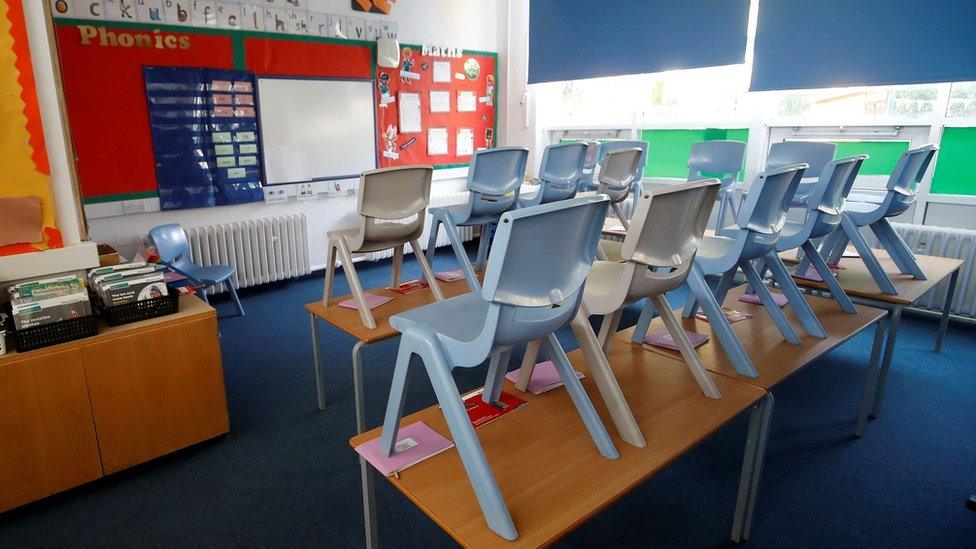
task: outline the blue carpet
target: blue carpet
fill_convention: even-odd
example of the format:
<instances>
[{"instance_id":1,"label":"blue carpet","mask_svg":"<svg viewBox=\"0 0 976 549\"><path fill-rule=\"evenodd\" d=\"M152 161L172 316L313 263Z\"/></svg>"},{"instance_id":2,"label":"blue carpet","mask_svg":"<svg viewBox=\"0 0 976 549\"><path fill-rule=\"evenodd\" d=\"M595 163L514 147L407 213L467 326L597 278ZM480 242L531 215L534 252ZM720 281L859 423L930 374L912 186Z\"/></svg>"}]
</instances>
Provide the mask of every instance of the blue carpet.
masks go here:
<instances>
[{"instance_id":1,"label":"blue carpet","mask_svg":"<svg viewBox=\"0 0 976 549\"><path fill-rule=\"evenodd\" d=\"M355 429L349 337L323 325L320 335L326 370L327 410L316 412L308 318L301 306L322 297L321 275L241 291L247 317L221 319L220 327L231 427L231 434L1 515L0 546L271 546L307 544L352 548L363 543L358 461L346 442ZM976 331L952 324L941 356L931 352L936 322L912 317L903 319L882 416L869 424L866 438L855 440L852 434L872 335L861 334L778 387L769 447L749 547L908 546L961 547L976 544L976 513L965 509L964 500L976 490L976 420L972 405L976 390ZM619 546L705 547L727 545L747 423L742 417L565 538L562 547ZM381 480L376 483L381 542L390 546L453 546L453 542L390 485ZM397 346L395 339L366 349L365 362L368 425L381 423ZM366 288L388 283L389 262L362 264L358 270ZM411 412L436 402L428 383L412 383L407 408ZM455 372L461 390L479 387L484 382L484 368ZM434 268L444 270L457 264L446 250L438 252ZM417 264L408 256L404 278L419 276ZM229 299L214 299L223 316L233 313ZM624 327L635 324L638 311L632 308L624 317ZM571 333L559 334L567 349L576 347ZM349 291L340 275L337 292Z\"/></svg>"}]
</instances>

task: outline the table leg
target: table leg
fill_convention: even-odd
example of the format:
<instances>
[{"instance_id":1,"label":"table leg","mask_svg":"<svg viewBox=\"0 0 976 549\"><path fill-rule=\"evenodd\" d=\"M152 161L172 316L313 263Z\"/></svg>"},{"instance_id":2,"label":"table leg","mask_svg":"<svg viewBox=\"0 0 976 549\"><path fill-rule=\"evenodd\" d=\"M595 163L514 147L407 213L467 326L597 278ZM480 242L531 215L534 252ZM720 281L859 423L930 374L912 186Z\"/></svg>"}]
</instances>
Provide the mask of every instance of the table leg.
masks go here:
<instances>
[{"instance_id":1,"label":"table leg","mask_svg":"<svg viewBox=\"0 0 976 549\"><path fill-rule=\"evenodd\" d=\"M943 306L941 321L934 350L935 353L940 353L946 333L952 305L956 288L957 279L959 274L959 268L952 273Z\"/></svg>"},{"instance_id":2,"label":"table leg","mask_svg":"<svg viewBox=\"0 0 976 549\"><path fill-rule=\"evenodd\" d=\"M764 398L754 405L751 414L745 449L731 536L731 540L736 543L748 540L754 513L755 503L763 463L766 451L774 399L772 392L767 392Z\"/></svg>"},{"instance_id":3,"label":"table leg","mask_svg":"<svg viewBox=\"0 0 976 549\"><path fill-rule=\"evenodd\" d=\"M364 341L358 341L354 346L352 352L355 403L356 411L356 418L357 434L361 434L366 431L365 422L364 382L363 380L361 350L364 345Z\"/></svg>"},{"instance_id":4,"label":"table leg","mask_svg":"<svg viewBox=\"0 0 976 549\"><path fill-rule=\"evenodd\" d=\"M365 459L360 456L361 480L365 537L365 547L368 549L375 549L378 545L378 531L376 513L374 478L373 469Z\"/></svg>"},{"instance_id":5,"label":"table leg","mask_svg":"<svg viewBox=\"0 0 976 549\"><path fill-rule=\"evenodd\" d=\"M314 371L316 384L317 400L318 410L325 410L324 379L318 339L318 326L315 315L310 314L311 336L314 361Z\"/></svg>"},{"instance_id":6,"label":"table leg","mask_svg":"<svg viewBox=\"0 0 976 549\"><path fill-rule=\"evenodd\" d=\"M884 391L889 371L895 343L900 323L903 307L898 306L891 311L887 333L886 344L873 405L870 416L873 420L879 416Z\"/></svg>"},{"instance_id":7,"label":"table leg","mask_svg":"<svg viewBox=\"0 0 976 549\"><path fill-rule=\"evenodd\" d=\"M868 366L855 433L855 437L863 437L870 410L874 399L877 386L877 376L878 364L881 354L881 348L883 344L887 326L887 319L881 319L876 323L875 334Z\"/></svg>"}]
</instances>

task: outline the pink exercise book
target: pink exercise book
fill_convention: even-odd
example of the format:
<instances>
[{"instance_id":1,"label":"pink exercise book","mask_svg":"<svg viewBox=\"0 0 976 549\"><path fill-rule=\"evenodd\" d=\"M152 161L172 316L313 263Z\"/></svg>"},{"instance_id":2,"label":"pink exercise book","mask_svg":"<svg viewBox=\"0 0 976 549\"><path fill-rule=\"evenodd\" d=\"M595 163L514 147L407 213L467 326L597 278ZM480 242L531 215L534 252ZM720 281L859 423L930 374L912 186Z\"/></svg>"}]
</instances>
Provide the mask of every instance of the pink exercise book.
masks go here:
<instances>
[{"instance_id":1,"label":"pink exercise book","mask_svg":"<svg viewBox=\"0 0 976 549\"><path fill-rule=\"evenodd\" d=\"M746 313L724 306L721 309L728 323L731 324L754 317L753 315ZM708 320L707 315L703 312L696 313L696 318L707 322Z\"/></svg>"},{"instance_id":2,"label":"pink exercise book","mask_svg":"<svg viewBox=\"0 0 976 549\"><path fill-rule=\"evenodd\" d=\"M464 273L462 269L458 269L450 271L444 271L435 273L435 278L440 281L449 282L462 279L465 277Z\"/></svg>"},{"instance_id":3,"label":"pink exercise book","mask_svg":"<svg viewBox=\"0 0 976 549\"><path fill-rule=\"evenodd\" d=\"M552 361L546 361L536 364L526 390L533 394L538 395L548 392L563 385L563 382ZM506 378L514 383L518 383L519 369L506 373ZM579 371L575 371L577 378L581 379L586 376Z\"/></svg>"},{"instance_id":4,"label":"pink exercise book","mask_svg":"<svg viewBox=\"0 0 976 549\"><path fill-rule=\"evenodd\" d=\"M758 305L762 305L762 302L758 295L751 293L745 293L739 299L739 301ZM771 293L774 301L780 308L784 307L788 302L786 296L780 293Z\"/></svg>"},{"instance_id":5,"label":"pink exercise book","mask_svg":"<svg viewBox=\"0 0 976 549\"><path fill-rule=\"evenodd\" d=\"M385 476L401 471L413 465L421 462L454 446L453 442L438 433L422 422L417 422L399 428L393 454L388 457L383 456L380 450L380 437L376 438L356 446L355 450L381 473Z\"/></svg>"},{"instance_id":6,"label":"pink exercise book","mask_svg":"<svg viewBox=\"0 0 976 549\"><path fill-rule=\"evenodd\" d=\"M661 329L646 335L643 341L645 344L673 350L680 350L667 329ZM696 348L704 344L709 340L709 335L683 330L691 343L692 347Z\"/></svg>"},{"instance_id":7,"label":"pink exercise book","mask_svg":"<svg viewBox=\"0 0 976 549\"><path fill-rule=\"evenodd\" d=\"M368 308L373 309L386 303L392 300L392 297L375 295L367 292L363 294ZM355 298L351 298L344 301L340 302L339 306L344 308L357 309L358 305Z\"/></svg>"}]
</instances>

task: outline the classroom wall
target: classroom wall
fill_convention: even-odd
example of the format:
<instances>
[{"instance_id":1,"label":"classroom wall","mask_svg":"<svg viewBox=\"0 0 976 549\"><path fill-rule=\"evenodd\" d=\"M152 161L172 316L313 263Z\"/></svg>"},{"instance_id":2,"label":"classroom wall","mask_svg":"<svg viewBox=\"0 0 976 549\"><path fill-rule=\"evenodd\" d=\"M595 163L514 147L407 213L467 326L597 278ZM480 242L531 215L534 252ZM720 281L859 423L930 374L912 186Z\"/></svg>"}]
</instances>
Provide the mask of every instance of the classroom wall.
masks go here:
<instances>
[{"instance_id":1,"label":"classroom wall","mask_svg":"<svg viewBox=\"0 0 976 549\"><path fill-rule=\"evenodd\" d=\"M313 269L321 268L325 263L326 231L352 226L355 215L356 196L351 194L338 197L323 196L314 200L301 202L292 199L282 204L256 203L178 211L124 214L124 204L119 202L87 206L89 234L92 240L114 244L128 250L154 226L176 222L189 226L200 226L295 213L305 213L309 220L309 242ZM499 22L504 13L497 0L479 0L475 2L460 2L453 0L398 0L389 16L352 12L349 0L308 0L308 9L337 14L346 14L397 22L400 42L404 43L435 44L485 51L497 51L504 60L504 44L499 41ZM445 194L463 190L467 169L435 170L432 194ZM499 145L504 145L504 123L499 119ZM504 76L500 76L500 101L505 101Z\"/></svg>"}]
</instances>

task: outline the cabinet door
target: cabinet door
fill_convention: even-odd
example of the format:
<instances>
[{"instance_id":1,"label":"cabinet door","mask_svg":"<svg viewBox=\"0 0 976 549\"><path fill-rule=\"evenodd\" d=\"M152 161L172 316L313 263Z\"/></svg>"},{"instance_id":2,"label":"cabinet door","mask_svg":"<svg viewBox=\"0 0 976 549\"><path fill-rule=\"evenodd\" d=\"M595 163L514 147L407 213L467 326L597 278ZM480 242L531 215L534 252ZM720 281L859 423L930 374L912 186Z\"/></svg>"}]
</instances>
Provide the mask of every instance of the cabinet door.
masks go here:
<instances>
[{"instance_id":1,"label":"cabinet door","mask_svg":"<svg viewBox=\"0 0 976 549\"><path fill-rule=\"evenodd\" d=\"M104 470L108 474L228 432L229 428L224 384L215 315L132 334L83 348L86 374Z\"/></svg>"},{"instance_id":2,"label":"cabinet door","mask_svg":"<svg viewBox=\"0 0 976 549\"><path fill-rule=\"evenodd\" d=\"M95 432L86 387L81 351L76 349L62 352L39 352L7 357L0 361L0 512L98 478L102 472Z\"/></svg>"}]
</instances>

